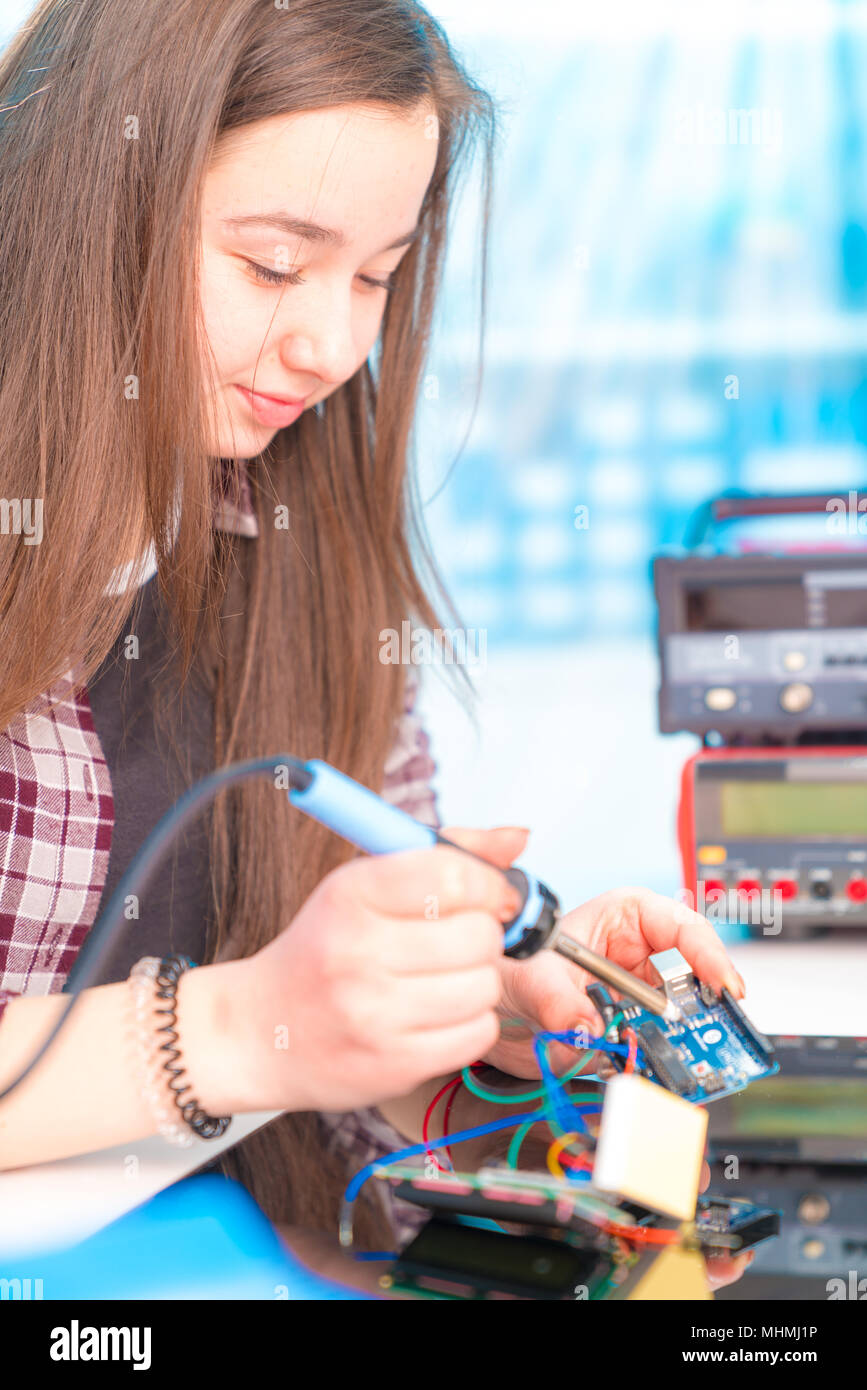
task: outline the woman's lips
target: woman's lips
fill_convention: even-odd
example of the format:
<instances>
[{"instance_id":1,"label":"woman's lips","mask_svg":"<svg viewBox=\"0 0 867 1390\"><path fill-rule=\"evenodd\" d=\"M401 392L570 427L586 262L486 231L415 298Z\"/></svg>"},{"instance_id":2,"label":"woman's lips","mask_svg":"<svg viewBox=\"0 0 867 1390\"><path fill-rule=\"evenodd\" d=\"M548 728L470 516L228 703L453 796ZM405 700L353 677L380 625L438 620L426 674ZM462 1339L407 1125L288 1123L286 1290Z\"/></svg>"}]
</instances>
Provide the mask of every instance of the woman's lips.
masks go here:
<instances>
[{"instance_id":1,"label":"woman's lips","mask_svg":"<svg viewBox=\"0 0 867 1390\"><path fill-rule=\"evenodd\" d=\"M270 427L283 428L295 422L303 412L305 407L303 401L292 403L283 402L267 396L252 392L241 386L236 384L237 389L258 423Z\"/></svg>"}]
</instances>

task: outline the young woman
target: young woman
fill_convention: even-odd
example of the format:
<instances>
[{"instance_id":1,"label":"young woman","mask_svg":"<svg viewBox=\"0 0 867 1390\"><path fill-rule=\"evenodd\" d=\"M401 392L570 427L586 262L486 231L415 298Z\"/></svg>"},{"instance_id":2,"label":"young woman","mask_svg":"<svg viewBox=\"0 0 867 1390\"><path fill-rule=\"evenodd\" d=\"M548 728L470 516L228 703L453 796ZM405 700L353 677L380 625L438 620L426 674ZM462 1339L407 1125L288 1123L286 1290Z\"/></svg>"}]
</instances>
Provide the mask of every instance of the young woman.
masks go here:
<instances>
[{"instance_id":1,"label":"young woman","mask_svg":"<svg viewBox=\"0 0 867 1390\"><path fill-rule=\"evenodd\" d=\"M0 63L0 421L4 499L42 513L42 538L8 527L0 541L0 1090L31 1056L63 1005L58 995L100 908L148 831L190 781L227 762L282 752L323 759L436 824L427 742L413 713L414 687L401 667L380 662L380 633L407 618L438 626L408 480L409 441L457 175L473 135L483 137L487 186L494 124L490 102L461 69L440 29L414 0L152 0L140 7L117 0L43 0ZM129 912L129 930L46 1059L0 1106L0 1168L51 1160L158 1132L157 1106L140 1084L130 1051L130 969L142 957L185 953L203 965L177 982L179 1049L195 1098L213 1117L279 1108L288 1114L241 1145L228 1159L275 1221L333 1229L337 1194L360 1159L420 1135L420 1118L441 1077L481 1057L519 1077L535 1074L529 1030L598 1024L581 973L553 955L522 964L502 960L502 924L514 907L500 872L525 848L525 830L451 831L493 866L447 849L363 859L258 780L219 797L201 829L178 842L171 870ZM649 892L613 891L568 915L567 929L643 976L651 952L677 944L702 978L742 995L742 983L705 919ZM501 1020L519 1018L527 1028L500 1036Z\"/></svg>"}]
</instances>

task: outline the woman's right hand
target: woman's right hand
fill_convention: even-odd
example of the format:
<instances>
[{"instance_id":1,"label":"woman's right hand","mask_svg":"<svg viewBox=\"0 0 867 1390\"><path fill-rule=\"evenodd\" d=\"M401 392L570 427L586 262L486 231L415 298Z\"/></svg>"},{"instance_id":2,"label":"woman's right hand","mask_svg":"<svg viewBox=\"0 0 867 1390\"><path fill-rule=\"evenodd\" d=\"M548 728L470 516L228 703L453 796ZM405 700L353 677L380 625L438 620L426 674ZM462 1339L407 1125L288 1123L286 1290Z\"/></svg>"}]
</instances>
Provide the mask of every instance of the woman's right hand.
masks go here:
<instances>
[{"instance_id":1,"label":"woman's right hand","mask_svg":"<svg viewBox=\"0 0 867 1390\"><path fill-rule=\"evenodd\" d=\"M499 870L456 849L438 848L355 859L326 876L280 936L240 965L241 1010L234 1015L242 1024L247 1097L244 1109L297 1109L350 1110L405 1094L432 1077L462 1068L492 1048L498 1036L497 1006L501 989L498 965L503 949L503 925L518 910L513 890ZM502 862L501 840L510 833L493 830L474 837L474 851Z\"/></svg>"}]
</instances>

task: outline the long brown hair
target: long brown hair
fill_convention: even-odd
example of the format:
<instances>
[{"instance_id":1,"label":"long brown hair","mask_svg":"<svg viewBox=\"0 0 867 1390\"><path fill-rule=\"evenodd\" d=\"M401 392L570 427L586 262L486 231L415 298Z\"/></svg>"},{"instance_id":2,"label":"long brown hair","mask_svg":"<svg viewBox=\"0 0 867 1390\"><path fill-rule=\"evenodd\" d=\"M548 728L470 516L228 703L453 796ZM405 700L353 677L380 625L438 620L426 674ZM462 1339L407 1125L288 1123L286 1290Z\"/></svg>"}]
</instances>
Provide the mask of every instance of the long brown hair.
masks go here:
<instances>
[{"instance_id":1,"label":"long brown hair","mask_svg":"<svg viewBox=\"0 0 867 1390\"><path fill-rule=\"evenodd\" d=\"M43 0L0 58L0 430L3 496L44 499L44 538L38 547L10 539L0 549L0 728L76 661L82 684L91 678L124 627L132 599L104 597L116 567L153 538L179 660L180 684L201 668L215 693L216 764L283 751L324 759L378 789L404 695L404 670L379 662L378 633L411 615L427 626L439 625L428 590L452 613L421 535L408 456L456 181L477 136L483 142L481 324L484 332L487 229L496 125L491 99L468 77L436 22L411 0L150 0L139 6L120 0ZM209 456L203 406L197 258L202 180L219 136L270 116L357 102L410 111L424 98L432 103L439 121L439 152L420 218L424 231L401 265L375 356L315 412L280 433L249 467L261 535L253 541L213 531L214 461ZM252 782L218 799L213 813L211 866L216 931L209 958L249 955L285 927L319 880L352 852L328 832L296 815L265 783ZM330 1225L337 1171L329 1184L312 1117L286 1116L241 1146L227 1159L274 1220ZM273 525L276 505L289 507L290 532ZM235 461L229 460L227 486L237 481Z\"/></svg>"}]
</instances>

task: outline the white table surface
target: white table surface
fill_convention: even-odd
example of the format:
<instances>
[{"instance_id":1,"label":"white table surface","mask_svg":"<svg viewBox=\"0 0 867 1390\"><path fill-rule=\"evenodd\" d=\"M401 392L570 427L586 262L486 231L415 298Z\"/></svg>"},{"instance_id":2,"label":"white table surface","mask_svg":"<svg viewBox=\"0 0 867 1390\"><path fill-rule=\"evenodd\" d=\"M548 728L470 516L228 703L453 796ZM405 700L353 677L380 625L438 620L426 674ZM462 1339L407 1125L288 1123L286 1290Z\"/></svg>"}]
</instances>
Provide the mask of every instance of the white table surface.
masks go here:
<instances>
[{"instance_id":1,"label":"white table surface","mask_svg":"<svg viewBox=\"0 0 867 1390\"><path fill-rule=\"evenodd\" d=\"M195 1138L190 1148L179 1149L156 1137L73 1158L0 1173L0 1259L75 1244L156 1195L160 1191L207 1164L238 1141L274 1118L280 1112L265 1112L235 1117L228 1131L220 1139L208 1141Z\"/></svg>"},{"instance_id":2,"label":"white table surface","mask_svg":"<svg viewBox=\"0 0 867 1390\"><path fill-rule=\"evenodd\" d=\"M771 939L737 942L727 948L747 986L743 1007L756 1025L765 1033L821 1035L867 1036L867 943L860 932L848 939L842 930L833 936L821 937L802 943L789 943Z\"/></svg>"}]
</instances>

